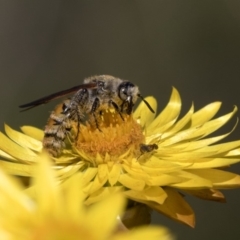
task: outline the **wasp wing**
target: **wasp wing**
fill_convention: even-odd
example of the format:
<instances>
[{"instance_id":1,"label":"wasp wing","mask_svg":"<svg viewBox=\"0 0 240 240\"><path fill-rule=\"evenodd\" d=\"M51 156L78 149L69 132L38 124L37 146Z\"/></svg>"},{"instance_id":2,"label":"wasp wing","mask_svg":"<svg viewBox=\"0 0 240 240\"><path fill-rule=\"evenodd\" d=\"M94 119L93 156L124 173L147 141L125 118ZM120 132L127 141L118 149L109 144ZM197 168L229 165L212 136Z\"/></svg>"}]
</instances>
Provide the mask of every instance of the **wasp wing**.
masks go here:
<instances>
[{"instance_id":1,"label":"wasp wing","mask_svg":"<svg viewBox=\"0 0 240 240\"><path fill-rule=\"evenodd\" d=\"M39 99L33 101L25 104L20 105L19 108L23 108L24 109L20 111L25 111L43 104L45 104L52 100L59 98L74 92L78 91L78 90L87 88L88 89L96 88L97 86L97 84L95 83L90 83L88 84L83 84L73 87L69 89L63 90L52 94Z\"/></svg>"}]
</instances>

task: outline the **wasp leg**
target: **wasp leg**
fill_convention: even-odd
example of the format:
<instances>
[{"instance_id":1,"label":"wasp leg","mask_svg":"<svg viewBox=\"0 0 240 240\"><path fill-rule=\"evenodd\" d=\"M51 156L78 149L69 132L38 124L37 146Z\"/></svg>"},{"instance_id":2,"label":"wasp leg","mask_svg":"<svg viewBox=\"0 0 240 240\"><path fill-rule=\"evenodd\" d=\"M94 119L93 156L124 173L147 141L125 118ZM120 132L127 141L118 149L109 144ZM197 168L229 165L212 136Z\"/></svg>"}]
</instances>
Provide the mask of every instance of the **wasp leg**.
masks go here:
<instances>
[{"instance_id":1,"label":"wasp leg","mask_svg":"<svg viewBox=\"0 0 240 240\"><path fill-rule=\"evenodd\" d=\"M100 101L99 98L95 98L95 99L92 106L90 113L93 115L97 129L100 131L101 131L99 127L99 126L96 114L95 113L97 109L98 109L100 105Z\"/></svg>"},{"instance_id":2,"label":"wasp leg","mask_svg":"<svg viewBox=\"0 0 240 240\"><path fill-rule=\"evenodd\" d=\"M69 104L67 107L68 109L64 111L69 111L69 117L73 120L77 122L77 133L76 138L77 138L79 134L80 124L83 120L84 116L83 111L84 105L86 102L88 98L88 90L84 88L85 89L81 89L74 95Z\"/></svg>"},{"instance_id":3,"label":"wasp leg","mask_svg":"<svg viewBox=\"0 0 240 240\"><path fill-rule=\"evenodd\" d=\"M129 96L128 99L127 99L124 101L123 102L121 105L121 112L124 112L128 114L129 115L132 113L134 104L133 105L132 99L133 98Z\"/></svg>"},{"instance_id":4,"label":"wasp leg","mask_svg":"<svg viewBox=\"0 0 240 240\"><path fill-rule=\"evenodd\" d=\"M118 106L114 101L110 100L109 103L112 104L112 105L114 108L118 113L124 122L124 119Z\"/></svg>"},{"instance_id":5,"label":"wasp leg","mask_svg":"<svg viewBox=\"0 0 240 240\"><path fill-rule=\"evenodd\" d=\"M127 100L128 104L127 113L129 116L133 111L133 107L134 105L132 101L132 96L128 96Z\"/></svg>"},{"instance_id":6,"label":"wasp leg","mask_svg":"<svg viewBox=\"0 0 240 240\"><path fill-rule=\"evenodd\" d=\"M80 127L80 124L83 120L83 112L82 114L81 109L82 108L78 107L76 109L77 125L77 129L76 140L78 137L79 133L80 129L79 131Z\"/></svg>"}]
</instances>

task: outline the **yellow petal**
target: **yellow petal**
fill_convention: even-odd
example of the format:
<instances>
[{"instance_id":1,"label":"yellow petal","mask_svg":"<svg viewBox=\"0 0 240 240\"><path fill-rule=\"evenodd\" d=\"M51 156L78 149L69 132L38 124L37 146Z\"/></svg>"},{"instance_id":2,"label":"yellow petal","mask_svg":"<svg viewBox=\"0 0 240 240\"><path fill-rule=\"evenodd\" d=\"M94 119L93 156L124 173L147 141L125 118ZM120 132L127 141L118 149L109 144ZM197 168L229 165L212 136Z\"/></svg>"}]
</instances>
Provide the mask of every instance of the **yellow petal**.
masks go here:
<instances>
[{"instance_id":1,"label":"yellow petal","mask_svg":"<svg viewBox=\"0 0 240 240\"><path fill-rule=\"evenodd\" d=\"M155 98L151 97L148 97L144 99L148 102L155 112L155 113L152 113L148 108L146 104L142 101L141 102L137 108L134 112L133 114L133 118L137 120L139 119L140 121L140 125L147 128L149 125L153 120L155 118L157 107L157 102Z\"/></svg>"},{"instance_id":2,"label":"yellow petal","mask_svg":"<svg viewBox=\"0 0 240 240\"><path fill-rule=\"evenodd\" d=\"M30 201L27 197L23 192L23 187L14 179L7 176L5 172L3 172L0 168L0 189L1 195L0 202L5 201L7 201L10 207L12 204L16 210L22 211L26 213L29 208L29 210L31 209L31 205ZM7 211L11 212L10 208L9 210L8 208ZM4 204L0 204L2 206L4 206Z\"/></svg>"},{"instance_id":3,"label":"yellow petal","mask_svg":"<svg viewBox=\"0 0 240 240\"><path fill-rule=\"evenodd\" d=\"M181 100L180 96L178 92L174 87L172 90L172 93L169 101L167 105L163 111L158 115L150 125L148 128L148 131L151 132L151 131L154 132L158 131L162 132L157 128L159 128L172 121L176 120L176 119L180 113L181 105Z\"/></svg>"},{"instance_id":4,"label":"yellow petal","mask_svg":"<svg viewBox=\"0 0 240 240\"><path fill-rule=\"evenodd\" d=\"M90 190L89 188L89 193L92 193L96 191L102 187L103 187L103 185L107 182L108 178L108 176L107 171L105 175L104 168L106 171L105 167L102 168L100 167L101 170L104 170L100 173L100 177L98 173L97 174L93 181ZM99 166L100 166L99 164L98 168L99 170Z\"/></svg>"},{"instance_id":5,"label":"yellow petal","mask_svg":"<svg viewBox=\"0 0 240 240\"><path fill-rule=\"evenodd\" d=\"M55 176L58 177L59 180L62 180L67 178L71 176L81 169L85 164L82 162L77 162L79 163L69 165L62 167L57 166L55 167L56 166L52 167L57 170Z\"/></svg>"},{"instance_id":6,"label":"yellow petal","mask_svg":"<svg viewBox=\"0 0 240 240\"><path fill-rule=\"evenodd\" d=\"M192 209L179 193L174 190L170 188L164 188L164 191L166 191L168 197L167 198L164 202L163 204L158 204L154 202L145 202L148 206L165 215L173 219L181 222L193 227L195 226L195 217L194 213Z\"/></svg>"},{"instance_id":7,"label":"yellow petal","mask_svg":"<svg viewBox=\"0 0 240 240\"><path fill-rule=\"evenodd\" d=\"M99 179L100 182L105 181L106 181L106 180L108 177L108 168L107 164L102 164L98 165L98 175L97 175Z\"/></svg>"},{"instance_id":8,"label":"yellow petal","mask_svg":"<svg viewBox=\"0 0 240 240\"><path fill-rule=\"evenodd\" d=\"M37 140L42 141L44 136L44 134L43 130L30 126L22 126L21 128L22 132L31 137Z\"/></svg>"},{"instance_id":9,"label":"yellow petal","mask_svg":"<svg viewBox=\"0 0 240 240\"><path fill-rule=\"evenodd\" d=\"M24 148L20 146L12 141L2 133L0 131L0 149L5 152L17 159L22 161L25 162L35 162L36 154L32 151L30 149Z\"/></svg>"},{"instance_id":10,"label":"yellow petal","mask_svg":"<svg viewBox=\"0 0 240 240\"><path fill-rule=\"evenodd\" d=\"M98 169L96 168L89 168L91 167L88 168L83 172L81 181L82 181L83 186L84 186L90 182L96 175L98 171Z\"/></svg>"},{"instance_id":11,"label":"yellow petal","mask_svg":"<svg viewBox=\"0 0 240 240\"><path fill-rule=\"evenodd\" d=\"M203 150L201 151L210 152L214 152L216 153L215 156L219 156L218 155L226 152L226 153L231 150L235 148L238 148L240 145L240 140L236 141L234 141L220 144L209 146ZM196 151L200 151L202 150L198 150ZM224 156L223 154L222 156Z\"/></svg>"},{"instance_id":12,"label":"yellow petal","mask_svg":"<svg viewBox=\"0 0 240 240\"><path fill-rule=\"evenodd\" d=\"M196 162L192 164L192 165L187 168L190 169L197 169L212 168L216 168L228 166L236 163L240 162L240 160L239 158L235 159L228 158L211 158L207 159L199 159L199 162Z\"/></svg>"},{"instance_id":13,"label":"yellow petal","mask_svg":"<svg viewBox=\"0 0 240 240\"><path fill-rule=\"evenodd\" d=\"M95 203L101 201L105 199L109 196L116 193L123 191L124 188L121 186L116 186L114 187L103 187L91 194L85 202L86 205L91 205L89 204Z\"/></svg>"},{"instance_id":14,"label":"yellow petal","mask_svg":"<svg viewBox=\"0 0 240 240\"><path fill-rule=\"evenodd\" d=\"M3 169L7 172L12 175L23 176L32 176L33 170L34 165L22 164L18 163L14 163L6 161L0 160L0 165L1 169Z\"/></svg>"},{"instance_id":15,"label":"yellow petal","mask_svg":"<svg viewBox=\"0 0 240 240\"><path fill-rule=\"evenodd\" d=\"M0 156L4 158L5 159L13 161L17 161L18 160L5 152L1 150L0 151Z\"/></svg>"},{"instance_id":16,"label":"yellow petal","mask_svg":"<svg viewBox=\"0 0 240 240\"><path fill-rule=\"evenodd\" d=\"M65 165L67 164L71 164L72 162L76 162L78 157L66 150L64 149L62 152L62 156L61 156L57 158L51 157L56 164L60 165L65 164Z\"/></svg>"},{"instance_id":17,"label":"yellow petal","mask_svg":"<svg viewBox=\"0 0 240 240\"><path fill-rule=\"evenodd\" d=\"M236 142L231 142L210 146L204 147L206 148L196 150L191 152L191 151L184 152L183 150L179 149L177 153L176 151L172 157L171 155L162 157L165 161L178 162L181 164L184 162L190 162L194 163L197 162L201 162L197 159L204 159L210 157L216 157L216 159L219 155L220 157L224 157L225 153L226 153L234 148L239 146L240 141L234 141ZM160 151L155 155L159 155L161 153ZM171 149L174 150L174 149L175 148Z\"/></svg>"},{"instance_id":18,"label":"yellow petal","mask_svg":"<svg viewBox=\"0 0 240 240\"><path fill-rule=\"evenodd\" d=\"M187 170L187 171L200 177L203 178L207 179L212 182L214 187L224 189L232 188L240 186L240 176L236 174L220 170L216 169L194 169L192 170Z\"/></svg>"},{"instance_id":19,"label":"yellow petal","mask_svg":"<svg viewBox=\"0 0 240 240\"><path fill-rule=\"evenodd\" d=\"M162 204L165 200L167 197L167 195L164 190L160 187L157 187L153 186L152 187L148 187L145 189L141 191L129 190L124 192L125 195L129 198L135 201L140 201L138 202L147 201L151 201L156 202L160 204Z\"/></svg>"},{"instance_id":20,"label":"yellow petal","mask_svg":"<svg viewBox=\"0 0 240 240\"><path fill-rule=\"evenodd\" d=\"M186 126L191 120L192 114L193 116L194 109L193 105L192 105L188 112L184 115L185 116L181 118L177 123L172 126L172 128L162 134L162 139L164 139L175 134L181 130L183 130Z\"/></svg>"},{"instance_id":21,"label":"yellow petal","mask_svg":"<svg viewBox=\"0 0 240 240\"><path fill-rule=\"evenodd\" d=\"M65 186L64 190L66 202L65 200L65 211L66 215L69 214L69 217L72 218L77 219L75 220L80 221L79 217L85 217L84 214L83 204L84 196L82 189L82 185L81 180L82 178L81 173L76 173L78 174L75 174L66 181L67 183Z\"/></svg>"},{"instance_id":22,"label":"yellow petal","mask_svg":"<svg viewBox=\"0 0 240 240\"><path fill-rule=\"evenodd\" d=\"M127 174L121 174L119 177L118 182L119 182L124 186L130 189L137 190L135 191L139 191L143 190L144 186L145 186L145 182L141 180L136 179L132 177Z\"/></svg>"},{"instance_id":23,"label":"yellow petal","mask_svg":"<svg viewBox=\"0 0 240 240\"><path fill-rule=\"evenodd\" d=\"M92 206L87 215L86 216L86 223L87 221L90 228L91 229L95 231L91 232L96 235L96 239L103 240L108 239L108 238L114 229L116 224L116 219L118 215L122 213L125 204L125 200L122 195L117 194L114 194L108 198ZM108 207L113 205L114 203L114 207Z\"/></svg>"},{"instance_id":24,"label":"yellow petal","mask_svg":"<svg viewBox=\"0 0 240 240\"><path fill-rule=\"evenodd\" d=\"M205 124L192 127L178 133L172 137L163 141L164 142L160 144L163 146L167 146L171 145L175 143L178 143L182 141L186 141L186 140L190 141L205 137L218 129L228 122L233 116L236 112L237 110L236 106L233 111L228 114L225 115L218 118L205 123ZM162 137L163 140L164 136L164 134Z\"/></svg>"},{"instance_id":25,"label":"yellow petal","mask_svg":"<svg viewBox=\"0 0 240 240\"><path fill-rule=\"evenodd\" d=\"M213 118L220 108L221 106L221 102L214 102L207 105L201 109L197 111L193 114L191 123L191 127L203 124L207 122L208 121Z\"/></svg>"},{"instance_id":26,"label":"yellow petal","mask_svg":"<svg viewBox=\"0 0 240 240\"><path fill-rule=\"evenodd\" d=\"M14 130L11 128L6 124L5 125L5 131L9 138L10 138L15 142L21 146L25 148L29 148L35 151L40 152L42 149L42 142L37 140L22 133Z\"/></svg>"},{"instance_id":27,"label":"yellow petal","mask_svg":"<svg viewBox=\"0 0 240 240\"><path fill-rule=\"evenodd\" d=\"M185 130L179 132L169 138L165 139L164 140L165 136L163 135L162 134L162 139L161 146L168 146L178 143L179 145L179 143L188 139L191 139L191 136L196 132L198 127L192 127L194 128L189 128Z\"/></svg>"},{"instance_id":28,"label":"yellow petal","mask_svg":"<svg viewBox=\"0 0 240 240\"><path fill-rule=\"evenodd\" d=\"M111 186L115 185L119 178L121 169L122 169L121 164L113 164L112 168L109 171L108 176L108 180Z\"/></svg>"},{"instance_id":29,"label":"yellow petal","mask_svg":"<svg viewBox=\"0 0 240 240\"><path fill-rule=\"evenodd\" d=\"M213 186L212 181L209 180L203 177L201 177L194 173L195 170L183 170L185 171L180 171L176 173L173 173L174 177L176 175L186 179L186 180L179 183L174 184L170 185L173 187L185 189L186 188L194 189L203 188L212 188Z\"/></svg>"},{"instance_id":30,"label":"yellow petal","mask_svg":"<svg viewBox=\"0 0 240 240\"><path fill-rule=\"evenodd\" d=\"M223 202L226 202L224 195L219 191L215 189L200 189L198 190L185 190L183 191L189 194L197 197L201 199L213 201L225 203Z\"/></svg>"},{"instance_id":31,"label":"yellow petal","mask_svg":"<svg viewBox=\"0 0 240 240\"><path fill-rule=\"evenodd\" d=\"M225 157L233 157L231 156L236 157L234 156L239 157L240 155L240 148L236 148L238 149L234 149L225 154Z\"/></svg>"},{"instance_id":32,"label":"yellow petal","mask_svg":"<svg viewBox=\"0 0 240 240\"><path fill-rule=\"evenodd\" d=\"M149 178L149 174L148 174L140 168L136 168L128 166L127 164L123 164L123 169L132 176L137 179L139 179L145 181Z\"/></svg>"},{"instance_id":33,"label":"yellow petal","mask_svg":"<svg viewBox=\"0 0 240 240\"><path fill-rule=\"evenodd\" d=\"M129 175L135 178L143 181L147 183L147 185L152 186L162 186L170 184L175 183L182 181L182 178L176 176L172 176L161 172L156 169L152 168L142 168L146 171L144 171L141 169L136 169L129 167L126 165L125 164L123 168L129 173ZM171 169L170 173L172 171ZM172 167L174 164L171 166Z\"/></svg>"},{"instance_id":34,"label":"yellow petal","mask_svg":"<svg viewBox=\"0 0 240 240\"><path fill-rule=\"evenodd\" d=\"M150 186L165 186L169 185L183 181L183 178L175 176L173 176L166 174L161 174L160 176L150 177L146 180L146 183Z\"/></svg>"},{"instance_id":35,"label":"yellow petal","mask_svg":"<svg viewBox=\"0 0 240 240\"><path fill-rule=\"evenodd\" d=\"M198 128L198 130L190 137L196 137L202 135L204 132L204 136L208 135L215 131L221 127L225 124L234 116L237 111L237 107L235 106L232 112L229 113L220 117L207 122L202 126L204 127Z\"/></svg>"},{"instance_id":36,"label":"yellow petal","mask_svg":"<svg viewBox=\"0 0 240 240\"><path fill-rule=\"evenodd\" d=\"M235 128L238 125L236 124L233 129L229 132L225 134L219 136L213 137L212 137L205 139L195 141L184 143L180 143L173 147L177 148L181 148L181 151L193 151L197 149L201 149L219 141L225 138L232 133ZM240 153L239 154L240 156Z\"/></svg>"},{"instance_id":37,"label":"yellow petal","mask_svg":"<svg viewBox=\"0 0 240 240\"><path fill-rule=\"evenodd\" d=\"M184 167L176 163L172 163L167 161L161 160L158 158L154 156L152 156L148 161L142 164L141 168L146 172L149 174L158 172L159 173L166 173L182 169Z\"/></svg>"},{"instance_id":38,"label":"yellow petal","mask_svg":"<svg viewBox=\"0 0 240 240\"><path fill-rule=\"evenodd\" d=\"M33 182L33 186L37 187L36 188L36 192L38 201L39 212L42 214L46 214L50 213L56 215L54 216L59 216L59 215L62 211L63 202L61 202L62 198L60 196L59 188L57 188L57 184L54 178L54 173L52 169L51 168L50 162L47 155L39 156L37 168L36 166L35 171Z\"/></svg>"}]
</instances>

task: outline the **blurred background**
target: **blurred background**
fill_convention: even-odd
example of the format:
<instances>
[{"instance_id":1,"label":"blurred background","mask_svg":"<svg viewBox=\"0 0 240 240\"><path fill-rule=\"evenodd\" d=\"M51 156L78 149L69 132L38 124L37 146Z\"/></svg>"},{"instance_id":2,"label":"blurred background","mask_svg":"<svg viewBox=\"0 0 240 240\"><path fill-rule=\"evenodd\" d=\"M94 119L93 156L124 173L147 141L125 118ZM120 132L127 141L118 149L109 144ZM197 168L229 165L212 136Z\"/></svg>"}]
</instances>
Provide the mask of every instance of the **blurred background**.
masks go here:
<instances>
[{"instance_id":1,"label":"blurred background","mask_svg":"<svg viewBox=\"0 0 240 240\"><path fill-rule=\"evenodd\" d=\"M31 101L49 94L58 91L80 84L85 77L97 74L110 74L131 81L139 86L143 96L154 95L158 100L159 105L158 112L162 109L168 101L173 85L179 90L183 103L183 113L187 111L194 100L196 110L213 101L223 101L220 114L228 113L233 109L233 105L240 106L239 92L240 78L240 0L173 0L169 1L155 0L147 1L141 0L135 1L131 0L111 1L86 0L76 1L53 0L29 1L9 0L0 2L0 106L1 110L0 121L1 131L5 122L16 129L23 125L33 125L43 128L51 110L58 101L21 113L19 112L18 105ZM170 228L179 240L240 239L240 207L240 189L224 191L227 198L226 204L208 202L187 196L187 200L195 211L196 215L196 225L195 229L174 222L163 216L154 213L153 223L165 225ZM240 139L240 126L227 140ZM233 127L236 121L236 116L222 131L227 132ZM230 169L240 175L240 166L236 165Z\"/></svg>"}]
</instances>

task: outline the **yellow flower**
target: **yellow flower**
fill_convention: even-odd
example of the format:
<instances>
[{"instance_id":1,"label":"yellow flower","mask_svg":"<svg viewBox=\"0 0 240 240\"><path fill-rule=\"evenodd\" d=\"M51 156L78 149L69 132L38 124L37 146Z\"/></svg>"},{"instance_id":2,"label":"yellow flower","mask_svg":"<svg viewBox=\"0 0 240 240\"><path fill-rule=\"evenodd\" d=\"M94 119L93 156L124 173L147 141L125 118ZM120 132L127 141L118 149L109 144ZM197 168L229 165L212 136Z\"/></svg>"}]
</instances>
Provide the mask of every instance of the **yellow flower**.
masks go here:
<instances>
[{"instance_id":1,"label":"yellow flower","mask_svg":"<svg viewBox=\"0 0 240 240\"><path fill-rule=\"evenodd\" d=\"M222 202L224 201L224 196L218 189L234 188L240 186L240 178L237 174L217 169L240 162L240 140L223 143L216 143L228 136L231 132L218 136L209 136L229 121L237 111L236 106L229 114L213 119L221 106L221 102L214 102L195 112L193 105L183 117L179 118L181 107L181 100L178 92L174 87L169 102L163 111L156 117L149 110L145 104L141 103L134 113L129 116L123 116L124 122L119 114L110 109L102 112L99 124L100 131L90 123L80 126L80 132L76 141L72 142L70 146L63 150L63 154L58 158L52 158L55 163L54 167L57 171L58 179L68 185L67 177L80 171L87 205L100 201L110 194L121 191L131 200L144 204L162 213L175 220L194 226L195 221L194 212L183 197L182 193L190 194L205 199ZM34 163L39 152L41 152L43 135L43 131L30 127L22 127L24 134L16 131L7 126L5 130L8 137L0 133L0 154L9 161L0 161L0 165L12 174L24 176L32 176ZM145 98L155 111L157 107L156 100L152 97Z\"/></svg>"},{"instance_id":2,"label":"yellow flower","mask_svg":"<svg viewBox=\"0 0 240 240\"><path fill-rule=\"evenodd\" d=\"M84 197L81 190L81 176L77 173L69 179L70 184L66 188L61 188L61 185L57 184L58 180L54 178L55 172L51 169L47 157L41 156L38 161L39 163L35 168L33 183L35 187L35 199L30 198L23 190L23 187L14 179L4 173L4 171L0 170L0 190L1 194L0 203L0 239L11 240L19 239L30 240L50 240L71 239L108 240L151 239L163 239L168 240L173 239L165 228L155 227L142 227L133 231L118 231L118 224L117 217L122 211L124 207L124 197L121 195L114 195L96 204L90 208L86 208L83 203Z\"/></svg>"}]
</instances>

